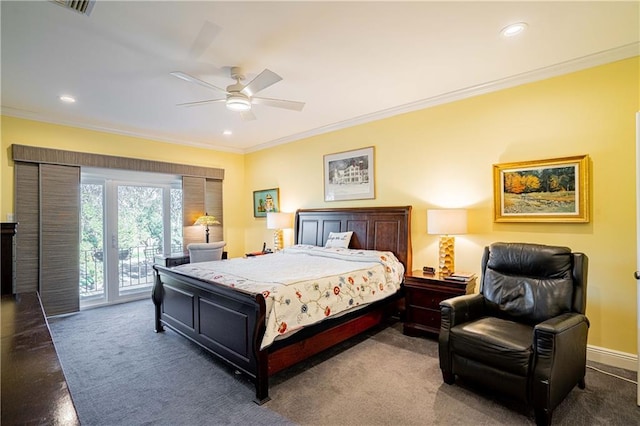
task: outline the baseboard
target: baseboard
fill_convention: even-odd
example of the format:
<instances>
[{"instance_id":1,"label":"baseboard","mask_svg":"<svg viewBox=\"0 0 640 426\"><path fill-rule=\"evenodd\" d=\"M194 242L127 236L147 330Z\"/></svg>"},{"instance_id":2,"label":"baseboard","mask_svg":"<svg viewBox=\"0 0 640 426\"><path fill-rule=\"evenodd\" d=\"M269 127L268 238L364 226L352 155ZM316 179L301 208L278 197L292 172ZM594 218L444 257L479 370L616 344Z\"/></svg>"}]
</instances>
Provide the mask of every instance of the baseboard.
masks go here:
<instances>
[{"instance_id":1,"label":"baseboard","mask_svg":"<svg viewBox=\"0 0 640 426\"><path fill-rule=\"evenodd\" d=\"M626 369L632 371L638 371L638 356L631 354L600 347L589 345L587 347L587 361L592 361L602 363L614 367Z\"/></svg>"}]
</instances>

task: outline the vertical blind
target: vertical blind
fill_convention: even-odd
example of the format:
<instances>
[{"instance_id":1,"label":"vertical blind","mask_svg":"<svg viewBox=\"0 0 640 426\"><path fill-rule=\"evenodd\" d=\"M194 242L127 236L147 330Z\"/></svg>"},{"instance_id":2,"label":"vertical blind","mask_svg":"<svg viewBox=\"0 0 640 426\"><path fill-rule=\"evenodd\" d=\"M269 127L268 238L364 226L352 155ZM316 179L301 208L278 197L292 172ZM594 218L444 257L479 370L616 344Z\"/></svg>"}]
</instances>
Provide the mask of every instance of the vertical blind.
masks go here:
<instances>
[{"instance_id":1,"label":"vertical blind","mask_svg":"<svg viewBox=\"0 0 640 426\"><path fill-rule=\"evenodd\" d=\"M198 226L193 226L198 217L205 213L205 179L200 177L190 177L184 176L182 181L183 195L183 247L186 249L189 244L197 242L204 242L204 231Z\"/></svg>"},{"instance_id":2,"label":"vertical blind","mask_svg":"<svg viewBox=\"0 0 640 426\"><path fill-rule=\"evenodd\" d=\"M223 240L223 224L222 181L197 177L191 177L183 176L183 233L184 247L191 243L205 242L205 231L199 226L193 226L196 220L205 213L215 217L222 224L209 227L210 235L210 242L219 241Z\"/></svg>"},{"instance_id":3,"label":"vertical blind","mask_svg":"<svg viewBox=\"0 0 640 426\"><path fill-rule=\"evenodd\" d=\"M211 241L219 241L223 240L223 228L224 220L223 216L222 189L222 181L210 179L206 179L205 186L205 211L211 215L216 217L221 224L210 227L210 233Z\"/></svg>"},{"instance_id":4,"label":"vertical blind","mask_svg":"<svg viewBox=\"0 0 640 426\"><path fill-rule=\"evenodd\" d=\"M18 229L15 237L16 249L15 289L17 293L38 291L39 271L39 243L40 223L39 178L39 165L30 163L15 163L15 218L18 223Z\"/></svg>"},{"instance_id":5,"label":"vertical blind","mask_svg":"<svg viewBox=\"0 0 640 426\"><path fill-rule=\"evenodd\" d=\"M80 174L80 167L40 164L40 270L39 289L43 307L47 315L54 315L79 311L79 252L80 230L80 196L79 192Z\"/></svg>"}]
</instances>

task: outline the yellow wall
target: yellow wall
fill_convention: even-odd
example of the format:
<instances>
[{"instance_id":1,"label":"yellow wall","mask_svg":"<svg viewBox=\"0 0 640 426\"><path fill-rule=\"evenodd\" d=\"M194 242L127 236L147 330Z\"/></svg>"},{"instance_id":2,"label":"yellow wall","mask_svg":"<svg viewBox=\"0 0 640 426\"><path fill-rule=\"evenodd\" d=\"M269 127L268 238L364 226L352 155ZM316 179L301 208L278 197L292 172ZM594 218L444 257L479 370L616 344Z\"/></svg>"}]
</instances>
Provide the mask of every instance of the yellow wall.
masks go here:
<instances>
[{"instance_id":1,"label":"yellow wall","mask_svg":"<svg viewBox=\"0 0 640 426\"><path fill-rule=\"evenodd\" d=\"M591 321L589 344L628 353L637 354L636 308L636 284L631 273L636 269L635 176L635 113L640 110L639 91L639 57L566 75L341 130L246 155L246 197L254 190L279 186L282 211L293 211L297 208L381 205L413 205L412 235L415 269L425 265L436 265L437 237L426 234L426 209L436 207L464 207L469 209L469 235L456 237L456 269L479 272L482 247L495 241L517 241L564 245L586 253L590 259L587 314ZM591 222L585 224L493 223L492 164L554 158L588 154L591 160ZM323 202L323 155L368 146L375 146L376 200ZM246 235L247 244L257 248L260 241L271 238L262 221L250 218Z\"/></svg>"},{"instance_id":2,"label":"yellow wall","mask_svg":"<svg viewBox=\"0 0 640 426\"><path fill-rule=\"evenodd\" d=\"M590 260L587 314L592 322L589 337L590 345L633 354L637 353L636 316L636 284L631 275L636 268L635 179L635 113L640 110L639 57L554 78L345 129L245 155L223 153L6 117L2 117L1 218L13 210L13 167L8 154L11 143L225 168L224 194L225 238L229 243L231 257L248 251L261 249L263 240L270 244L272 233L265 228L265 220L252 217L252 191L279 186L282 211L314 207L413 205L412 235L415 267L436 264L437 237L426 234L426 209L434 207L464 207L469 209L469 234L456 238L456 265L458 270L478 272L483 246L495 241L521 241L566 245L589 256ZM586 224L493 223L492 165L498 163L553 158L586 154L591 157L591 222ZM376 199L372 200L323 202L323 155L368 146L375 146ZM291 231L285 231L285 242L292 243Z\"/></svg>"},{"instance_id":3,"label":"yellow wall","mask_svg":"<svg viewBox=\"0 0 640 426\"><path fill-rule=\"evenodd\" d=\"M19 119L3 116L1 133L2 137L2 157L0 185L2 191L0 212L2 221L7 220L7 213L14 212L13 176L14 170L10 152L10 145L17 144L83 152L128 157L209 167L221 168L225 170L225 177L223 185L224 221L224 236L230 256L241 256L244 252L244 219L236 212L250 209L243 196L244 190L244 155L221 152L147 140L131 137Z\"/></svg>"}]
</instances>

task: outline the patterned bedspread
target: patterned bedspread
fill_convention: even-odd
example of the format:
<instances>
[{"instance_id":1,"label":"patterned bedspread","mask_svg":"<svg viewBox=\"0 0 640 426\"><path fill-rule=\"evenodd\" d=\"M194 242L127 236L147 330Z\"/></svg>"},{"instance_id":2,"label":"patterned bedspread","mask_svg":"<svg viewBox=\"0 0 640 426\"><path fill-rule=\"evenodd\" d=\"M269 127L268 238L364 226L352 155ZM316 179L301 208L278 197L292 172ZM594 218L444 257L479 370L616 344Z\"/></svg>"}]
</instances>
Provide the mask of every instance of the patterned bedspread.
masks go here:
<instances>
[{"instance_id":1,"label":"patterned bedspread","mask_svg":"<svg viewBox=\"0 0 640 426\"><path fill-rule=\"evenodd\" d=\"M276 339L287 335L305 326L319 322L326 318L387 297L397 292L404 276L404 267L391 252L296 245L274 254L252 257L181 265L174 268L184 274L245 290L254 293L262 293L266 301L266 331L260 349L268 347Z\"/></svg>"}]
</instances>

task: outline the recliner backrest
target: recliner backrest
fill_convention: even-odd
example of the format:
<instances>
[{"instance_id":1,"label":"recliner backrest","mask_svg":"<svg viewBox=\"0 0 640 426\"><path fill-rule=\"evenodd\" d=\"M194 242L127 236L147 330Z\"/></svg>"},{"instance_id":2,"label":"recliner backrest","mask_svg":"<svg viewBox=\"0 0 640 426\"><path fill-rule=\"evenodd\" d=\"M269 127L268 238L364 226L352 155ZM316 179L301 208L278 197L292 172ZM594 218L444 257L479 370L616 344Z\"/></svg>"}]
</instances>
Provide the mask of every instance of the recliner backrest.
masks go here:
<instances>
[{"instance_id":1,"label":"recliner backrest","mask_svg":"<svg viewBox=\"0 0 640 426\"><path fill-rule=\"evenodd\" d=\"M518 321L535 324L563 313L574 311L574 306L582 302L574 300L575 287L573 254L569 248L525 243L495 243L485 249L483 260L483 274L481 288L489 312L494 315Z\"/></svg>"}]
</instances>

